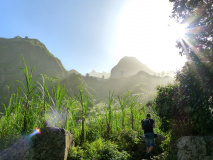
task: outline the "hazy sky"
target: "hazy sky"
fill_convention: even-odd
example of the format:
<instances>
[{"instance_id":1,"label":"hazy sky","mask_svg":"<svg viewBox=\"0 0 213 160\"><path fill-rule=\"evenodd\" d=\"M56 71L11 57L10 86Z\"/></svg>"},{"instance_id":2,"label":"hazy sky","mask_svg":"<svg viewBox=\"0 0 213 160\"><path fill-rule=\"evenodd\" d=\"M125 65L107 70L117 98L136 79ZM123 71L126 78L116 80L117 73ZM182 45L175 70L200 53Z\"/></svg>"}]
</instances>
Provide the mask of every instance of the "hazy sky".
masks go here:
<instances>
[{"instance_id":1,"label":"hazy sky","mask_svg":"<svg viewBox=\"0 0 213 160\"><path fill-rule=\"evenodd\" d=\"M180 68L184 63L185 59L178 54L178 51L175 47L176 31L167 25L171 24L169 16L173 5L167 0L59 0L0 0L0 37L8 38L12 38L18 35L22 37L26 36L40 40L48 49L53 55L60 59L67 70L74 69L83 74L88 73L94 69L99 72L103 71L108 72L115 66L122 57L127 56L131 56L135 57L143 63L154 69L159 71Z\"/></svg>"}]
</instances>

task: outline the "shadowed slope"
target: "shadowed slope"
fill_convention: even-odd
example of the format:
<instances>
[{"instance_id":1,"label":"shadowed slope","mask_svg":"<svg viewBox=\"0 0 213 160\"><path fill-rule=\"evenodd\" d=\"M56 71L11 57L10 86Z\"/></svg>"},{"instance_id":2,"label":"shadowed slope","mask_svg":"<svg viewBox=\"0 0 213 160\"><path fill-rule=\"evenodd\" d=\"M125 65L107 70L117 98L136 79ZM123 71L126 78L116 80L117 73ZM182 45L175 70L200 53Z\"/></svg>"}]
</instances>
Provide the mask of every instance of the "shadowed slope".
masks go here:
<instances>
[{"instance_id":1,"label":"shadowed slope","mask_svg":"<svg viewBox=\"0 0 213 160\"><path fill-rule=\"evenodd\" d=\"M24 77L23 72L18 68L24 68L24 63L23 58L24 58L29 70L34 66L34 70L33 75L34 77L40 74L44 74L51 77L60 78L64 77L67 73L60 60L52 55L44 45L39 40L26 38L21 38L17 36L17 37L10 39L0 38L0 89L1 87L0 94L0 104L8 101L7 97L10 93L14 93L19 85L15 80L19 80L24 82Z\"/></svg>"}]
</instances>

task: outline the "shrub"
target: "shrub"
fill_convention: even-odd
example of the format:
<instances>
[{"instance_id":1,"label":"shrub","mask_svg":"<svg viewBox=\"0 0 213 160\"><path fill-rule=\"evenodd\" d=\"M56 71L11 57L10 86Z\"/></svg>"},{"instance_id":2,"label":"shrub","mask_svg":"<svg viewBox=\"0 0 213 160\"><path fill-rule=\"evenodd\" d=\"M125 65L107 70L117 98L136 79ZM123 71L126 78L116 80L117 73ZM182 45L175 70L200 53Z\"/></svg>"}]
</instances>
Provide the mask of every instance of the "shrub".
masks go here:
<instances>
[{"instance_id":1,"label":"shrub","mask_svg":"<svg viewBox=\"0 0 213 160\"><path fill-rule=\"evenodd\" d=\"M138 132L129 130L123 130L123 132L122 130L118 136L118 142L120 143L118 143L121 148L125 150L129 150L129 151L134 149L134 147L138 142L139 141L138 136Z\"/></svg>"},{"instance_id":2,"label":"shrub","mask_svg":"<svg viewBox=\"0 0 213 160\"><path fill-rule=\"evenodd\" d=\"M79 146L75 146L77 147L72 147L71 151L70 149L68 155L68 160L81 160L82 159L83 160L83 156L84 152L82 148Z\"/></svg>"},{"instance_id":3,"label":"shrub","mask_svg":"<svg viewBox=\"0 0 213 160\"><path fill-rule=\"evenodd\" d=\"M102 152L101 151L100 158L98 159L103 160L110 160L108 159L115 160L126 160L130 159L130 155L125 151L124 150L120 151L122 152L118 151L118 145L115 144L110 141L107 141L105 144L105 146Z\"/></svg>"},{"instance_id":4,"label":"shrub","mask_svg":"<svg viewBox=\"0 0 213 160\"><path fill-rule=\"evenodd\" d=\"M118 145L110 141L106 141L106 142L102 139L101 138L91 143L85 142L82 148L78 146L77 147L73 147L69 152L68 159L73 160L80 160L78 159L85 160L89 160L93 159L98 160L110 160L108 159L115 160L126 160L130 159L130 156L125 150L119 151Z\"/></svg>"}]
</instances>

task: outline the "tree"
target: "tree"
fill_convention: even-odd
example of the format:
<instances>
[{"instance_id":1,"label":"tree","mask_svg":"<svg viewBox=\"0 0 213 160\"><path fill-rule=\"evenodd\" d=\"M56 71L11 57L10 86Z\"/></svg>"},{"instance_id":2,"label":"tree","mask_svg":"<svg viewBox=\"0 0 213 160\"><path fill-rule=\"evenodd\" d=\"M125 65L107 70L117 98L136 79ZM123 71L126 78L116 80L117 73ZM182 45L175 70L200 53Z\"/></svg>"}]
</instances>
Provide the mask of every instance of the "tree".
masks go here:
<instances>
[{"instance_id":1,"label":"tree","mask_svg":"<svg viewBox=\"0 0 213 160\"><path fill-rule=\"evenodd\" d=\"M22 37L19 36L17 36L13 38L19 39Z\"/></svg>"},{"instance_id":2,"label":"tree","mask_svg":"<svg viewBox=\"0 0 213 160\"><path fill-rule=\"evenodd\" d=\"M86 73L86 77L89 77L91 75L88 73Z\"/></svg>"},{"instance_id":3,"label":"tree","mask_svg":"<svg viewBox=\"0 0 213 160\"><path fill-rule=\"evenodd\" d=\"M191 125L193 128L193 133L196 134L205 134L212 133L213 131L212 125L213 123L212 109L213 107L211 100L210 102L211 96L209 96L208 92L200 78L200 74L198 74L197 69L195 71L195 66L194 68L196 62L194 62L186 64L181 72L177 74L177 78L176 78L179 82L180 86L179 89L181 93L181 101L183 101L185 106L181 106L183 111L185 109L182 107L187 107L187 112L190 119Z\"/></svg>"},{"instance_id":4,"label":"tree","mask_svg":"<svg viewBox=\"0 0 213 160\"><path fill-rule=\"evenodd\" d=\"M156 106L157 106L156 108L158 115L161 119L161 127L160 127L162 131L166 132L170 130L171 130L171 128L172 120L175 119L174 114L174 108L176 107L176 103L173 98L173 97L177 96L178 92L178 86L173 85L169 85L165 87L160 87L160 85L157 89L157 96L155 100Z\"/></svg>"},{"instance_id":5,"label":"tree","mask_svg":"<svg viewBox=\"0 0 213 160\"><path fill-rule=\"evenodd\" d=\"M174 2L172 16L178 23L187 24L187 32L183 38L177 41L177 46L180 50L181 55L186 54L188 61L181 71L177 72L176 78L177 86L167 86L158 88L158 94L156 99L156 103L158 114L162 119L162 126L163 130L174 129L174 123L179 131L184 127L176 125L180 122L188 123L187 128L191 126L190 134L208 134L213 132L212 126L213 122L212 110L213 106L212 102L213 92L213 53L213 1L211 0L171 0L169 1ZM173 128L170 126L173 125Z\"/></svg>"},{"instance_id":6,"label":"tree","mask_svg":"<svg viewBox=\"0 0 213 160\"><path fill-rule=\"evenodd\" d=\"M191 70L194 70L195 74L197 74L196 79L200 81L201 84L205 91L205 95L206 93L209 99L213 97L213 67L213 13L212 15L213 9L213 1L211 0L171 0L169 1L174 2L173 11L172 17L176 19L176 21L180 23L184 23L188 25L186 34L184 39L178 41L176 46L181 49L180 53L187 55L188 61L188 66L191 66ZM181 77L183 76L178 76Z\"/></svg>"},{"instance_id":7,"label":"tree","mask_svg":"<svg viewBox=\"0 0 213 160\"><path fill-rule=\"evenodd\" d=\"M199 76L198 78L202 84L205 89L205 91L211 98L213 95L213 83L212 85L213 77L213 21L213 14L212 16L213 8L213 1L211 0L171 0L169 1L174 2L173 11L172 17L176 19L177 22L187 24L187 32L184 38L177 42L177 46L180 50L180 54L186 54L189 62L193 62L194 71L195 70Z\"/></svg>"},{"instance_id":8,"label":"tree","mask_svg":"<svg viewBox=\"0 0 213 160\"><path fill-rule=\"evenodd\" d=\"M181 50L182 48L181 54L187 54L191 52L191 50L197 54L201 54L204 51L211 51L212 54L212 52L213 40L212 42L213 34L213 14L212 16L213 9L212 4L213 6L213 1L211 0L171 0L169 1L174 2L172 16L177 22L182 24L184 23L188 25L187 30L186 39L184 43L185 47L181 43L181 41L178 42L178 46Z\"/></svg>"},{"instance_id":9,"label":"tree","mask_svg":"<svg viewBox=\"0 0 213 160\"><path fill-rule=\"evenodd\" d=\"M164 87L157 87L157 96L155 100L156 108L158 115L161 119L161 129L166 132L172 130L176 136L197 135L205 135L213 132L212 124L213 124L212 110L209 108L212 108L212 103L210 98L205 92L205 90L200 82L197 77L198 75L194 71L191 65L187 64L181 72L177 73L176 79L178 83L174 85L168 85Z\"/></svg>"}]
</instances>

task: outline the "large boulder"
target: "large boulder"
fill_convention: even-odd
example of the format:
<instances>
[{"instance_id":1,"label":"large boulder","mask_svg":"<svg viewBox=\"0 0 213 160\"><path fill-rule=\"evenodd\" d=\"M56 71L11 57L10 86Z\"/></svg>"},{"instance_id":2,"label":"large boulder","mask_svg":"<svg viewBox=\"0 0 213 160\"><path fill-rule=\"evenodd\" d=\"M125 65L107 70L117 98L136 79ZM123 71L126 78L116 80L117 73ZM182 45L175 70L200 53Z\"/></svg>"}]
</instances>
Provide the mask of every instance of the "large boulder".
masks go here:
<instances>
[{"instance_id":1,"label":"large boulder","mask_svg":"<svg viewBox=\"0 0 213 160\"><path fill-rule=\"evenodd\" d=\"M41 129L41 134L38 134L31 137L29 136L22 137L18 142L9 148L5 150L0 153L0 160L67 160L68 152L70 148L72 145L74 139L72 134L71 134L67 131L63 129L51 127L46 127Z\"/></svg>"},{"instance_id":2,"label":"large boulder","mask_svg":"<svg viewBox=\"0 0 213 160\"><path fill-rule=\"evenodd\" d=\"M178 160L212 160L213 158L213 136L208 136L204 137L198 136L184 136L186 137L181 137L178 141L177 146L178 150L177 157L178 155Z\"/></svg>"},{"instance_id":3,"label":"large boulder","mask_svg":"<svg viewBox=\"0 0 213 160\"><path fill-rule=\"evenodd\" d=\"M32 137L31 144L31 146L29 150L29 155L24 159L27 160L67 160L68 152L71 145L74 139L72 134L71 134L67 131L63 129L51 127L46 127L41 129L41 134L37 134L37 135Z\"/></svg>"}]
</instances>

